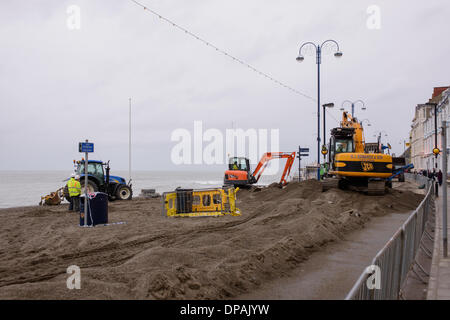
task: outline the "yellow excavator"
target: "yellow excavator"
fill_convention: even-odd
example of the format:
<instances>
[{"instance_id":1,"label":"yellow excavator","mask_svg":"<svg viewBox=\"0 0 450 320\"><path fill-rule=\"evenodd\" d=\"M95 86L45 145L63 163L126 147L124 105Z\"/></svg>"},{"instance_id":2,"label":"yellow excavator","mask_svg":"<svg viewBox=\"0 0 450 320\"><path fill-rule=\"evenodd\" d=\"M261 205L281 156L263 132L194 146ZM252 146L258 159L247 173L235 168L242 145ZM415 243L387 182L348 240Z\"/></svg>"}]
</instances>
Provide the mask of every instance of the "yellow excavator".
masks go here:
<instances>
[{"instance_id":1,"label":"yellow excavator","mask_svg":"<svg viewBox=\"0 0 450 320\"><path fill-rule=\"evenodd\" d=\"M331 130L331 136L329 144L329 175L335 177L334 181L341 188L348 188L366 192L370 195L381 195L385 193L385 188L393 186L391 180L389 179L392 175L392 158L389 154L384 154L381 147L381 143L378 143L378 148L366 150L363 128L361 124L347 112L343 112L343 117L340 126ZM334 183L330 179L331 184Z\"/></svg>"}]
</instances>

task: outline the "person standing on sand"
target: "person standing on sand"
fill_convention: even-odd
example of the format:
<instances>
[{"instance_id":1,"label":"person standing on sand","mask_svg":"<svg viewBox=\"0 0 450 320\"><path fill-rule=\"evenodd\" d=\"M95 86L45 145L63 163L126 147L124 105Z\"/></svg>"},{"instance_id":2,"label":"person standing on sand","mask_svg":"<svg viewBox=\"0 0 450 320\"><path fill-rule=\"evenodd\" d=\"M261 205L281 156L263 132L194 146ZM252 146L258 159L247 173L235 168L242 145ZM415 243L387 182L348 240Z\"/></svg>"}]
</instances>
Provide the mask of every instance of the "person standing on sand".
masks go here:
<instances>
[{"instance_id":1,"label":"person standing on sand","mask_svg":"<svg viewBox=\"0 0 450 320\"><path fill-rule=\"evenodd\" d=\"M81 185L79 181L80 179L80 175L76 175L70 179L67 184L68 189L69 193L70 199L69 211L73 211L77 212L79 211L80 203Z\"/></svg>"}]
</instances>

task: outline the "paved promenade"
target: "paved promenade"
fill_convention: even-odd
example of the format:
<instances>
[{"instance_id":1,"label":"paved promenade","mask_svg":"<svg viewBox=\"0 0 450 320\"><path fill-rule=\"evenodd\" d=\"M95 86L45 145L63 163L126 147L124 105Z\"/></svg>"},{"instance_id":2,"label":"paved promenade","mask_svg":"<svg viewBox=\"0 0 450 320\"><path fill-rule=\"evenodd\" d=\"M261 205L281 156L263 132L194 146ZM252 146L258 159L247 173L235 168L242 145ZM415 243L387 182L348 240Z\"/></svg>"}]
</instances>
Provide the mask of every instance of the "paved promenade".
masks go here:
<instances>
[{"instance_id":1,"label":"paved promenade","mask_svg":"<svg viewBox=\"0 0 450 320\"><path fill-rule=\"evenodd\" d=\"M443 258L442 231L442 194L440 189L439 192L440 197L436 199L436 218L435 237L432 264L428 289L427 300L450 300L450 258ZM448 187L447 192L447 202L450 195L450 190ZM450 228L448 228L448 234L450 234Z\"/></svg>"}]
</instances>

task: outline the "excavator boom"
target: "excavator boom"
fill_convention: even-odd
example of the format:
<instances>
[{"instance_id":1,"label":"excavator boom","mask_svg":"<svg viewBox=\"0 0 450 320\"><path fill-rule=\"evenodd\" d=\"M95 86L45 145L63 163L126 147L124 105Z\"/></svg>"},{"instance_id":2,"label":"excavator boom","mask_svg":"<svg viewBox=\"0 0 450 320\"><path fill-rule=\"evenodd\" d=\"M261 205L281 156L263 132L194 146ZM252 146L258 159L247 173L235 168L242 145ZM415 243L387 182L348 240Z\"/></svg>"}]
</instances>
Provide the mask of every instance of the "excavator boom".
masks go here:
<instances>
[{"instance_id":1,"label":"excavator boom","mask_svg":"<svg viewBox=\"0 0 450 320\"><path fill-rule=\"evenodd\" d=\"M289 153L283 152L266 152L262 157L254 171L252 175L256 178L256 182L258 182L261 176L268 164L270 160L275 159L286 158L287 160L279 183L283 186L287 184L286 178L289 174L295 159L296 152Z\"/></svg>"},{"instance_id":2,"label":"excavator boom","mask_svg":"<svg viewBox=\"0 0 450 320\"><path fill-rule=\"evenodd\" d=\"M355 152L358 153L363 153L365 149L365 145L363 129L360 123L347 112L343 112L343 118L341 123L341 127L344 128L354 128L355 132L353 137L355 146Z\"/></svg>"}]
</instances>

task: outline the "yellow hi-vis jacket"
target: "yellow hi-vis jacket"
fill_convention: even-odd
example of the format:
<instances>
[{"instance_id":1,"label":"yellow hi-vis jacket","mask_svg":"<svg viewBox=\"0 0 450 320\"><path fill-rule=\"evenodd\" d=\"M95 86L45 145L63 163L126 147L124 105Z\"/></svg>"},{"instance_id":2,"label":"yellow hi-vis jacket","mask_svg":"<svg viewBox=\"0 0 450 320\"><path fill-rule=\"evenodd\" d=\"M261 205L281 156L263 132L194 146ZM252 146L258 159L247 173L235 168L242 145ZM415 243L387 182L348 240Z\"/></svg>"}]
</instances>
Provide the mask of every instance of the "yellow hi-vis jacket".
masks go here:
<instances>
[{"instance_id":1,"label":"yellow hi-vis jacket","mask_svg":"<svg viewBox=\"0 0 450 320\"><path fill-rule=\"evenodd\" d=\"M80 195L81 193L81 186L80 182L73 178L71 178L68 182L67 184L70 197L75 197Z\"/></svg>"}]
</instances>

